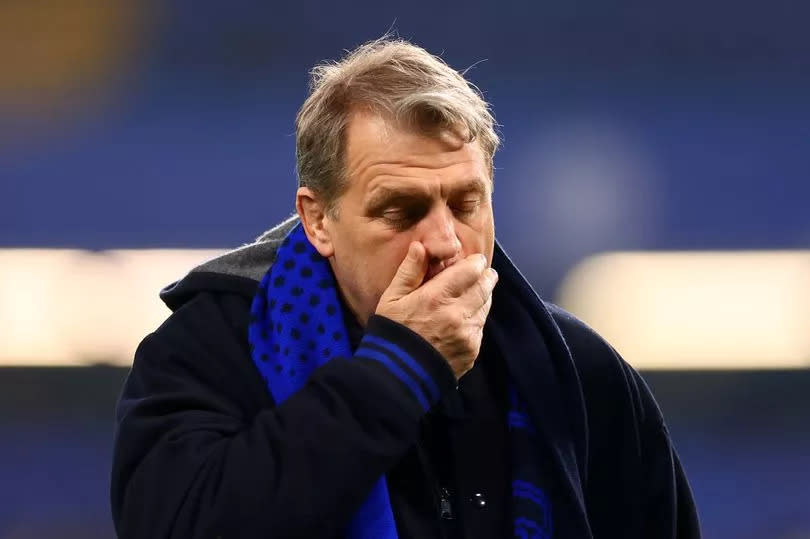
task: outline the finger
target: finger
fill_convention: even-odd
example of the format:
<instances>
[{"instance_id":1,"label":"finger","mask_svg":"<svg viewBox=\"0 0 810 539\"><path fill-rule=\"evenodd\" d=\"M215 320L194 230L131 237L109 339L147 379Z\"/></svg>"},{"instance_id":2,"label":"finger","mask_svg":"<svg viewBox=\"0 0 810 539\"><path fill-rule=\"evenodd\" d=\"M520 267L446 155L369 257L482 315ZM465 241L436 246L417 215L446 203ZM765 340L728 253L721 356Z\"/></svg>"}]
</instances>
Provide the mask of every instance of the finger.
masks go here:
<instances>
[{"instance_id":1,"label":"finger","mask_svg":"<svg viewBox=\"0 0 810 539\"><path fill-rule=\"evenodd\" d=\"M471 338L477 340L480 346L480 341L483 335L484 328L492 305L492 296L469 318L467 327L469 328Z\"/></svg>"},{"instance_id":2,"label":"finger","mask_svg":"<svg viewBox=\"0 0 810 539\"><path fill-rule=\"evenodd\" d=\"M411 242L407 253L397 270L395 275L385 293L392 299L398 299L410 293L418 288L421 284L425 276L427 269L425 247L419 242Z\"/></svg>"},{"instance_id":3,"label":"finger","mask_svg":"<svg viewBox=\"0 0 810 539\"><path fill-rule=\"evenodd\" d=\"M441 272L425 284L426 292L443 295L446 297L458 297L463 294L479 280L487 265L486 256L477 253L469 256Z\"/></svg>"},{"instance_id":4,"label":"finger","mask_svg":"<svg viewBox=\"0 0 810 539\"><path fill-rule=\"evenodd\" d=\"M469 287L467 291L459 297L459 301L463 309L472 316L481 308L491 300L492 294L495 286L498 280L498 273L492 268L487 268L473 286Z\"/></svg>"},{"instance_id":5,"label":"finger","mask_svg":"<svg viewBox=\"0 0 810 539\"><path fill-rule=\"evenodd\" d=\"M482 334L491 308L492 300L490 299L467 319L467 326L471 336L476 336L480 337Z\"/></svg>"},{"instance_id":6,"label":"finger","mask_svg":"<svg viewBox=\"0 0 810 539\"><path fill-rule=\"evenodd\" d=\"M478 318L478 322L482 330L492 306L492 296L490 296L483 306L479 309L476 315Z\"/></svg>"}]
</instances>

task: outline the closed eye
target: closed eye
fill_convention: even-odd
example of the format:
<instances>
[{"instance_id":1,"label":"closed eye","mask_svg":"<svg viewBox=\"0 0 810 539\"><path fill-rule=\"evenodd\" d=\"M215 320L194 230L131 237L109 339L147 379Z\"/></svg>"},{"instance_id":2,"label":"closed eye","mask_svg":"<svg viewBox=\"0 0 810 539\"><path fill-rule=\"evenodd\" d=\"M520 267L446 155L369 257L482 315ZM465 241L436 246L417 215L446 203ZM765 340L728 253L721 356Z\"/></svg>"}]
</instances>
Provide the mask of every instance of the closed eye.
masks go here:
<instances>
[{"instance_id":1,"label":"closed eye","mask_svg":"<svg viewBox=\"0 0 810 539\"><path fill-rule=\"evenodd\" d=\"M450 201L449 206L456 216L468 218L476 214L482 205L482 196L475 193L468 193L456 199Z\"/></svg>"},{"instance_id":2,"label":"closed eye","mask_svg":"<svg viewBox=\"0 0 810 539\"><path fill-rule=\"evenodd\" d=\"M419 204L412 204L405 206L399 206L389 207L381 211L380 215L389 225L398 230L403 230L412 226L421 220L427 213L429 207Z\"/></svg>"},{"instance_id":3,"label":"closed eye","mask_svg":"<svg viewBox=\"0 0 810 539\"><path fill-rule=\"evenodd\" d=\"M479 208L481 204L481 200L476 198L462 201L451 206L451 208L454 212L462 214L467 214L476 212Z\"/></svg>"}]
</instances>

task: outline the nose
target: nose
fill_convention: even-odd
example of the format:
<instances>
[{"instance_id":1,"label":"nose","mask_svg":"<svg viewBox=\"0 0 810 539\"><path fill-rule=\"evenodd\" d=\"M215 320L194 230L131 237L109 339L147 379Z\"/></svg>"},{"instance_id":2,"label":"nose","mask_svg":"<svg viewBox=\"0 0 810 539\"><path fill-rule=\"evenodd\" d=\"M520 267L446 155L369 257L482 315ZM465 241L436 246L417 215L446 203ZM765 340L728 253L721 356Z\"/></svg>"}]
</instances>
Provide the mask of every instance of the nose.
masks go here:
<instances>
[{"instance_id":1,"label":"nose","mask_svg":"<svg viewBox=\"0 0 810 539\"><path fill-rule=\"evenodd\" d=\"M430 264L429 273L437 272L453 263L459 258L461 250L461 243L457 235L454 218L450 209L446 207L437 208L431 212L428 219L424 219L422 223L424 228L421 241L425 247Z\"/></svg>"}]
</instances>

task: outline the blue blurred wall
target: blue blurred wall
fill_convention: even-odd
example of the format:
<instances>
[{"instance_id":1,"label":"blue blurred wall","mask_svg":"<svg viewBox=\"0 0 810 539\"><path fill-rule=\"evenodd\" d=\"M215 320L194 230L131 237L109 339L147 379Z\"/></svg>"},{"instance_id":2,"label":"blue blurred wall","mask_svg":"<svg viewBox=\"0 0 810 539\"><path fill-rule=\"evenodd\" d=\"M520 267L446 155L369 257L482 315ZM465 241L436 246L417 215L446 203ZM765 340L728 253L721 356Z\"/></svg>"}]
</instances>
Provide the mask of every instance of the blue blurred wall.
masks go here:
<instances>
[{"instance_id":1,"label":"blue blurred wall","mask_svg":"<svg viewBox=\"0 0 810 539\"><path fill-rule=\"evenodd\" d=\"M240 244L289 213L295 191L293 117L306 92L308 68L382 33L394 23L402 35L442 55L455 68L475 67L468 73L492 102L505 139L497 161L496 216L499 236L537 285L548 290L569 266L586 254L607 249L782 248L810 245L810 217L805 209L810 196L810 40L805 23L810 15L810 4L737 2L636 3L627 0L608 4L591 1L558 4L476 1L444 5L422 0L387 7L368 0L351 4L272 3L242 0L225 5L211 0L177 0L165 3L144 3L142 22L124 66L86 88L86 95L58 118L38 119L38 129L7 146L0 156L0 245L81 247L224 246Z\"/></svg>"}]
</instances>

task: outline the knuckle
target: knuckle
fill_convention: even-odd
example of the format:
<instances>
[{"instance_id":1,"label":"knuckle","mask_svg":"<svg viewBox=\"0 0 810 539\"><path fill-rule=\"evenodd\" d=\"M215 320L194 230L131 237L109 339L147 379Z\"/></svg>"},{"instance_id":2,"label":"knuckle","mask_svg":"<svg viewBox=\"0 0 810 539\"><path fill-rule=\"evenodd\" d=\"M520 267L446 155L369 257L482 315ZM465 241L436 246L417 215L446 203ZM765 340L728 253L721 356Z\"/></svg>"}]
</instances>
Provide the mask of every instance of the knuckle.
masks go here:
<instances>
[{"instance_id":1,"label":"knuckle","mask_svg":"<svg viewBox=\"0 0 810 539\"><path fill-rule=\"evenodd\" d=\"M444 306L445 302L445 298L440 295L430 295L425 302L426 307L430 310L435 310Z\"/></svg>"},{"instance_id":2,"label":"knuckle","mask_svg":"<svg viewBox=\"0 0 810 539\"><path fill-rule=\"evenodd\" d=\"M487 291L488 295L490 295L494 289L497 279L487 270L482 277L484 286Z\"/></svg>"},{"instance_id":3,"label":"knuckle","mask_svg":"<svg viewBox=\"0 0 810 539\"><path fill-rule=\"evenodd\" d=\"M460 330L464 325L464 316L459 310L455 310L449 314L449 325L451 329L455 332Z\"/></svg>"},{"instance_id":4,"label":"knuckle","mask_svg":"<svg viewBox=\"0 0 810 539\"><path fill-rule=\"evenodd\" d=\"M489 299L490 294L487 288L486 282L482 282L480 279L477 283L477 287L481 302L485 302Z\"/></svg>"},{"instance_id":5,"label":"knuckle","mask_svg":"<svg viewBox=\"0 0 810 539\"><path fill-rule=\"evenodd\" d=\"M480 310L480 315L482 319L486 319L491 309L492 303L492 297L490 296L484 304Z\"/></svg>"}]
</instances>

